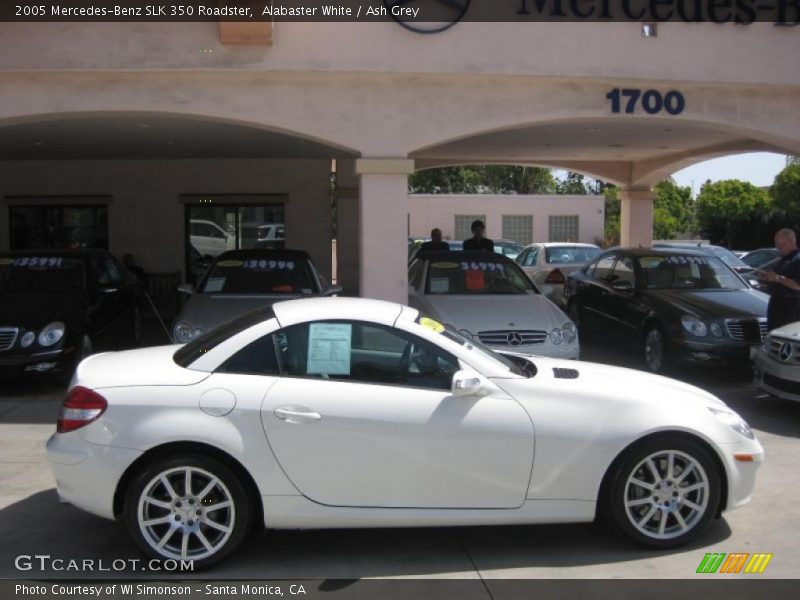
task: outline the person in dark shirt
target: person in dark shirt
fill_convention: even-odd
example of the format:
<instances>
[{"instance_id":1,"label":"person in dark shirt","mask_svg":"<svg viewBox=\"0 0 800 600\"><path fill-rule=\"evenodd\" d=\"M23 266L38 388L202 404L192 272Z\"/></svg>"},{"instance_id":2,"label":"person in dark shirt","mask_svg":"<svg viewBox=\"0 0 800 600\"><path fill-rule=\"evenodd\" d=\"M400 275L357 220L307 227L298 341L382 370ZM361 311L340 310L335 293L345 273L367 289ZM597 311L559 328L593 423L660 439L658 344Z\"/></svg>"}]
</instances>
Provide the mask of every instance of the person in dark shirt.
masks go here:
<instances>
[{"instance_id":1,"label":"person in dark shirt","mask_svg":"<svg viewBox=\"0 0 800 600\"><path fill-rule=\"evenodd\" d=\"M474 236L464 241L463 248L465 251L469 250L473 250L490 252L494 252L494 244L492 240L484 237L485 229L485 224L480 220L475 220L471 225L471 230Z\"/></svg>"},{"instance_id":2,"label":"person in dark shirt","mask_svg":"<svg viewBox=\"0 0 800 600\"><path fill-rule=\"evenodd\" d=\"M148 290L148 280L147 275L143 268L137 265L134 258L131 254L125 254L123 257L123 262L126 268L136 279L139 284L144 290Z\"/></svg>"},{"instance_id":3,"label":"person in dark shirt","mask_svg":"<svg viewBox=\"0 0 800 600\"><path fill-rule=\"evenodd\" d=\"M431 240L421 244L419 251L420 254L425 252L438 251L446 251L450 249L448 243L442 240L442 231L438 228L431 229Z\"/></svg>"},{"instance_id":4,"label":"person in dark shirt","mask_svg":"<svg viewBox=\"0 0 800 600\"><path fill-rule=\"evenodd\" d=\"M772 330L787 324L800 321L800 249L798 249L795 232L790 229L781 229L775 235L775 246L781 255L781 259L772 271L757 271L756 275L763 280L769 282L769 292L770 298L768 306L768 329Z\"/></svg>"}]
</instances>

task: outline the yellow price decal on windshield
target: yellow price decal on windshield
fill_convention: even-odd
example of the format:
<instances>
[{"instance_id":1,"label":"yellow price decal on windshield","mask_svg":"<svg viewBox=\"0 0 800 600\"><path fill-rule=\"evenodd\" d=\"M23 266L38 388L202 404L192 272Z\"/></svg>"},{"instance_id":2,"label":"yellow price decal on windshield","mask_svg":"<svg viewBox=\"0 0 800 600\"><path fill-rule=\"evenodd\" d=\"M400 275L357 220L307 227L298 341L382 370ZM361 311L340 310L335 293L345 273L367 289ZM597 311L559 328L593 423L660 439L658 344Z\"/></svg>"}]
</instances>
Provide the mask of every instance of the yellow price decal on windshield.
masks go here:
<instances>
[{"instance_id":1,"label":"yellow price decal on windshield","mask_svg":"<svg viewBox=\"0 0 800 600\"><path fill-rule=\"evenodd\" d=\"M431 268L442 269L458 269L461 264L454 262L438 261L440 262L431 263Z\"/></svg>"},{"instance_id":2,"label":"yellow price decal on windshield","mask_svg":"<svg viewBox=\"0 0 800 600\"><path fill-rule=\"evenodd\" d=\"M437 321L426 317L422 317L419 321L419 324L424 327L432 330L437 333L442 333L445 329L443 325Z\"/></svg>"},{"instance_id":3,"label":"yellow price decal on windshield","mask_svg":"<svg viewBox=\"0 0 800 600\"><path fill-rule=\"evenodd\" d=\"M0 258L0 265L7 265L12 264L14 263L14 259L12 258Z\"/></svg>"},{"instance_id":4,"label":"yellow price decal on windshield","mask_svg":"<svg viewBox=\"0 0 800 600\"><path fill-rule=\"evenodd\" d=\"M216 264L216 266L221 267L240 267L243 265L243 261L239 260L224 260L226 261L221 261Z\"/></svg>"}]
</instances>

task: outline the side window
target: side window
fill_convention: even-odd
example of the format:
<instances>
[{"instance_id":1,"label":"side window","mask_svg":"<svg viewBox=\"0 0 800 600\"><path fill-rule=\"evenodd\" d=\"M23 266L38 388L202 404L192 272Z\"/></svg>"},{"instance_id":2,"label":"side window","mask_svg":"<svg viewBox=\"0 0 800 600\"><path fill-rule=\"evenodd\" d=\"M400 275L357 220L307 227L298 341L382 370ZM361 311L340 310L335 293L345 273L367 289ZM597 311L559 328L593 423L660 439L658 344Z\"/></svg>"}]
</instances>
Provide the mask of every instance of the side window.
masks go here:
<instances>
[{"instance_id":1,"label":"side window","mask_svg":"<svg viewBox=\"0 0 800 600\"><path fill-rule=\"evenodd\" d=\"M124 271L116 260L110 257L106 257L104 260L105 267L111 284L116 285L120 284L125 280Z\"/></svg>"},{"instance_id":2,"label":"side window","mask_svg":"<svg viewBox=\"0 0 800 600\"><path fill-rule=\"evenodd\" d=\"M530 249L525 249L516 257L515 261L519 264L525 266L527 258L530 253Z\"/></svg>"},{"instance_id":3,"label":"side window","mask_svg":"<svg viewBox=\"0 0 800 600\"><path fill-rule=\"evenodd\" d=\"M633 286L635 286L635 273L633 261L631 258L626 256L619 259L614 267L613 275L608 279L611 281L624 280L629 282Z\"/></svg>"},{"instance_id":4,"label":"side window","mask_svg":"<svg viewBox=\"0 0 800 600\"><path fill-rule=\"evenodd\" d=\"M217 369L218 372L240 374L277 376L280 371L276 354L275 345L272 334L257 339L238 351Z\"/></svg>"},{"instance_id":5,"label":"side window","mask_svg":"<svg viewBox=\"0 0 800 600\"><path fill-rule=\"evenodd\" d=\"M319 378L371 384L390 385L449 390L453 374L459 369L457 359L429 342L405 332L388 327L360 322L331 321L298 324L287 328L275 335L282 372L289 376Z\"/></svg>"},{"instance_id":6,"label":"side window","mask_svg":"<svg viewBox=\"0 0 800 600\"><path fill-rule=\"evenodd\" d=\"M616 257L614 255L610 255L599 260L594 271L593 276L595 279L608 280L610 274Z\"/></svg>"},{"instance_id":7,"label":"side window","mask_svg":"<svg viewBox=\"0 0 800 600\"><path fill-rule=\"evenodd\" d=\"M410 270L409 273L409 285L416 290L420 290L422 287L422 276L424 268L424 261L417 260Z\"/></svg>"},{"instance_id":8,"label":"side window","mask_svg":"<svg viewBox=\"0 0 800 600\"><path fill-rule=\"evenodd\" d=\"M537 263L539 248L532 248L526 262L524 266L533 266Z\"/></svg>"}]
</instances>

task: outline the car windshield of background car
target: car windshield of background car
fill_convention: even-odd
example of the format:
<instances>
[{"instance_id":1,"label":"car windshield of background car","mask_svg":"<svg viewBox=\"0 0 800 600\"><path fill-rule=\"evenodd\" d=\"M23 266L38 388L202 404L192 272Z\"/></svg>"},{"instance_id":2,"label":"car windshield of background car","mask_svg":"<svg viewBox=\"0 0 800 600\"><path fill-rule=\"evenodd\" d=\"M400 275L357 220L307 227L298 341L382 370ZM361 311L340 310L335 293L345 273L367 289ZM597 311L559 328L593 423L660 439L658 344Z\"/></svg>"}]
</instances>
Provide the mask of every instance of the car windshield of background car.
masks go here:
<instances>
[{"instance_id":1,"label":"car windshield of background car","mask_svg":"<svg viewBox=\"0 0 800 600\"><path fill-rule=\"evenodd\" d=\"M0 292L29 293L80 292L85 288L85 272L83 260L52 256L43 254L34 256L8 256L0 257Z\"/></svg>"},{"instance_id":2,"label":"car windshield of background car","mask_svg":"<svg viewBox=\"0 0 800 600\"><path fill-rule=\"evenodd\" d=\"M435 295L471 295L516 294L539 293L530 281L515 264L509 261L498 261L487 259L457 262L453 261L438 261L430 263L426 287L426 294Z\"/></svg>"},{"instance_id":3,"label":"car windshield of background car","mask_svg":"<svg viewBox=\"0 0 800 600\"><path fill-rule=\"evenodd\" d=\"M546 263L561 264L580 264L587 263L594 259L602 251L598 248L584 247L547 247L545 257Z\"/></svg>"},{"instance_id":4,"label":"car windshield of background car","mask_svg":"<svg viewBox=\"0 0 800 600\"><path fill-rule=\"evenodd\" d=\"M675 255L665 256L645 256L639 258L645 289L717 289L736 290L747 289L747 285L728 267L719 260L710 256Z\"/></svg>"},{"instance_id":5,"label":"car windshield of background car","mask_svg":"<svg viewBox=\"0 0 800 600\"><path fill-rule=\"evenodd\" d=\"M308 295L319 292L310 271L309 265L305 261L286 259L229 259L217 261L203 284L202 293L247 294L304 294Z\"/></svg>"}]
</instances>

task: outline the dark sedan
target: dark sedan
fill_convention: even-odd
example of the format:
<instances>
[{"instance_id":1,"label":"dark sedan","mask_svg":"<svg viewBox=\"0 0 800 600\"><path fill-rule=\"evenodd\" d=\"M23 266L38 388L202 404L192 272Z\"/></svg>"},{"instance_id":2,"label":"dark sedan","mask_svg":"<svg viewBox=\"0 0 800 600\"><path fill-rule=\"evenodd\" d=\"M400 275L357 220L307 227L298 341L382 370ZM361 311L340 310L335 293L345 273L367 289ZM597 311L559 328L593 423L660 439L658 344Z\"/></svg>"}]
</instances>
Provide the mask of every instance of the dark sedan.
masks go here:
<instances>
[{"instance_id":1,"label":"dark sedan","mask_svg":"<svg viewBox=\"0 0 800 600\"><path fill-rule=\"evenodd\" d=\"M565 303L572 321L579 325L581 333L601 333L606 340L614 339L641 350L649 371L660 372L671 360L710 361L748 361L750 347L760 345L766 332L766 316L768 296L751 288L745 281L719 259L700 251L639 248L635 249L618 249L604 253L584 268L569 275L565 289Z\"/></svg>"},{"instance_id":2,"label":"dark sedan","mask_svg":"<svg viewBox=\"0 0 800 600\"><path fill-rule=\"evenodd\" d=\"M99 250L47 250L0 253L0 375L55 375L66 379L70 377L77 362L97 349L108 349L138 343L141 337L141 319L138 285L119 262L109 253Z\"/></svg>"}]
</instances>

